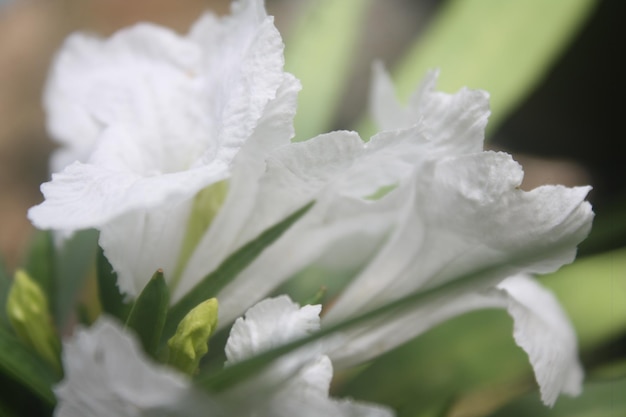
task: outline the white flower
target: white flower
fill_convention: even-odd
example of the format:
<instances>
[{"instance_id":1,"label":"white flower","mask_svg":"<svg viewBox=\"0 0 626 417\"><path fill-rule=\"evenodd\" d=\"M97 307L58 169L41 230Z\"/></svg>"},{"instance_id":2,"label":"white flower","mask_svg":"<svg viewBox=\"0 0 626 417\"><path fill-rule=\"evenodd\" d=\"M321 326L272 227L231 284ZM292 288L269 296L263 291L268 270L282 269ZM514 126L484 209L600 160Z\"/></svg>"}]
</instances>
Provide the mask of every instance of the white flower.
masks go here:
<instances>
[{"instance_id":1,"label":"white flower","mask_svg":"<svg viewBox=\"0 0 626 417\"><path fill-rule=\"evenodd\" d=\"M223 393L210 394L199 391L186 376L168 368L154 363L144 355L136 338L119 327L115 321L102 317L91 328L77 331L71 340L64 343L64 356L65 378L55 390L59 403L54 415L61 417L81 416L164 416L168 415L187 416L250 416L263 417L332 415L337 416L367 416L386 417L394 414L384 407L327 398L332 372L332 366L329 359L314 348L295 352L270 365L266 371L252 379L241 383ZM226 346L226 353L229 363L234 363L306 335L319 328L319 306L307 306L300 308L287 297L264 300L247 311L245 319L239 319L233 327Z\"/></svg>"},{"instance_id":2,"label":"white flower","mask_svg":"<svg viewBox=\"0 0 626 417\"><path fill-rule=\"evenodd\" d=\"M121 290L132 295L138 294L155 270L161 267L173 289L199 236L189 236L186 232L191 213L201 212L205 217L198 220L206 228L226 191L221 181L230 178L236 164L247 170L252 156L261 159L265 152L280 144L288 143L293 134L291 125L299 83L290 75L283 72L283 44L271 17L266 16L262 0L241 0L233 4L233 15L220 19L210 14L204 15L184 38L165 28L144 24L122 30L106 41L79 33L69 38L58 56L48 84L46 99L51 134L64 145L53 157L53 170L63 170L53 175L51 182L41 186L46 201L30 210L29 217L37 227L70 232L85 228L100 229L100 243L118 275ZM199 192L215 185L199 197Z\"/></svg>"},{"instance_id":3,"label":"white flower","mask_svg":"<svg viewBox=\"0 0 626 417\"><path fill-rule=\"evenodd\" d=\"M114 321L102 316L91 328L77 330L71 340L64 342L63 359L65 378L55 389L58 404L54 415L60 417L104 417L113 415L123 417L180 415L185 416L206 416L206 409L217 409L206 396L194 389L190 381L183 375L164 366L153 363L143 353L135 337L124 330Z\"/></svg>"},{"instance_id":4,"label":"white flower","mask_svg":"<svg viewBox=\"0 0 626 417\"><path fill-rule=\"evenodd\" d=\"M237 316L241 305L247 305L311 263L332 262L333 266L359 272L323 319L328 325L384 305L410 293L433 287L459 277L488 268L490 272L469 293L449 294L445 299L396 316L389 315L366 327L359 336L348 335L349 345L338 348L331 356L340 367L360 362L401 344L447 318L478 308L507 307L517 324L516 341L528 352L542 390L544 402L552 404L559 392L574 394L580 389L581 373L576 354L576 341L570 325L555 301L541 302L549 298L537 284L523 285L523 291L537 296L537 305L524 301L525 309L520 307L520 286L508 286L507 282L531 282L529 278L505 280L520 273L549 273L574 259L577 244L587 236L593 215L590 205L584 201L589 187L544 186L528 192L518 189L524 173L508 154L482 151L484 130L489 113L487 93L464 89L453 95L433 91L437 74L430 74L411 103L415 112L403 127L381 132L364 145L354 132L336 132L276 150L269 155L267 171L261 179L257 198L251 205L247 230L275 215L279 218L305 202L315 198L316 205L217 296L221 301L220 318L224 326ZM390 84L379 70L375 87L383 110L396 105L392 93L379 86ZM367 198L384 186L396 187L379 199ZM559 318L545 322L550 326L524 326L529 321L540 322L551 316ZM388 127L394 123L383 114L376 114ZM385 103L386 97L393 97L394 103Z\"/></svg>"},{"instance_id":5,"label":"white flower","mask_svg":"<svg viewBox=\"0 0 626 417\"><path fill-rule=\"evenodd\" d=\"M250 381L245 381L224 394L229 400L229 404L242 404L241 408L235 409L233 415L277 417L304 416L393 416L392 412L384 407L345 400L336 400L327 397L333 370L330 359L322 354L324 343L303 348L282 357ZM321 306L305 306L301 308L286 296L263 300L248 310L244 318L239 318L232 327L226 348L229 365L254 356L270 349L305 336L319 329L319 314ZM235 399L246 398L254 401L254 408Z\"/></svg>"}]
</instances>

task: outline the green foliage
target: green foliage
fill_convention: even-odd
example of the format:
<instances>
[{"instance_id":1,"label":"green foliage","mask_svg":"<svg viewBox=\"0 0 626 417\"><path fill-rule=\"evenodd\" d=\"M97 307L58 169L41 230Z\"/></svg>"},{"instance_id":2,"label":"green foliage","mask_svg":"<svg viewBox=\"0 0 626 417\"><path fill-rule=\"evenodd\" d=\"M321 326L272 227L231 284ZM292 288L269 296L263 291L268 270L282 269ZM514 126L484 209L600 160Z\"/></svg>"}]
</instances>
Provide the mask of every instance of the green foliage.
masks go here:
<instances>
[{"instance_id":1,"label":"green foliage","mask_svg":"<svg viewBox=\"0 0 626 417\"><path fill-rule=\"evenodd\" d=\"M22 268L34 279L46 294L51 295L55 293L55 248L51 231L37 231L33 237Z\"/></svg>"},{"instance_id":2,"label":"green foliage","mask_svg":"<svg viewBox=\"0 0 626 417\"><path fill-rule=\"evenodd\" d=\"M6 270L4 263L0 257L0 328L9 329L10 325L6 313L6 303L11 282L7 271Z\"/></svg>"},{"instance_id":3,"label":"green foliage","mask_svg":"<svg viewBox=\"0 0 626 417\"><path fill-rule=\"evenodd\" d=\"M40 400L51 407L55 404L55 398L51 390L52 385L58 381L59 376L50 366L24 346L16 337L0 328L0 373L3 378L7 378L13 384L20 387L34 395Z\"/></svg>"},{"instance_id":4,"label":"green foliage","mask_svg":"<svg viewBox=\"0 0 626 417\"><path fill-rule=\"evenodd\" d=\"M97 277L98 291L101 307L103 312L117 318L122 322L126 322L127 317L132 305L124 301L124 296L121 294L117 285L117 276L109 262L104 255L103 250L99 248L97 255Z\"/></svg>"},{"instance_id":5,"label":"green foliage","mask_svg":"<svg viewBox=\"0 0 626 417\"><path fill-rule=\"evenodd\" d=\"M592 381L585 384L582 395L576 398L561 397L552 409L545 407L534 395L525 395L518 400L490 415L490 417L525 417L529 416L538 417L614 417L626 415L626 378L614 380Z\"/></svg>"},{"instance_id":6,"label":"green foliage","mask_svg":"<svg viewBox=\"0 0 626 417\"><path fill-rule=\"evenodd\" d=\"M512 321L505 311L491 310L482 310L458 317L432 329L414 340L377 359L370 366L340 389L342 395L348 395L358 398L366 398L370 401L388 404L397 409L399 416L438 416L442 409L446 408L462 393L480 386L503 384L527 375L531 370L526 354L515 343L512 336ZM393 381L389 384L373 383L372 381Z\"/></svg>"},{"instance_id":7,"label":"green foliage","mask_svg":"<svg viewBox=\"0 0 626 417\"><path fill-rule=\"evenodd\" d=\"M312 9L303 14L303 20L297 24L294 32L286 38L285 67L287 71L292 73L301 81L303 88L298 97L298 111L295 118L296 140L305 140L329 130L332 126L340 100L345 88L355 54L358 38L364 29L364 22L371 0L322 0L311 3Z\"/></svg>"},{"instance_id":8,"label":"green foliage","mask_svg":"<svg viewBox=\"0 0 626 417\"><path fill-rule=\"evenodd\" d=\"M126 326L134 330L138 336L140 340L145 352L154 357L156 356L167 314L169 303L169 291L163 275L163 270L158 270L142 291L136 300L129 314L126 322Z\"/></svg>"},{"instance_id":9,"label":"green foliage","mask_svg":"<svg viewBox=\"0 0 626 417\"><path fill-rule=\"evenodd\" d=\"M557 272L543 278L542 283L553 290L572 321L578 334L581 348L587 350L618 334L626 332L626 281L623 276L626 269L626 247L625 248L581 259L570 265L563 267Z\"/></svg>"},{"instance_id":10,"label":"green foliage","mask_svg":"<svg viewBox=\"0 0 626 417\"><path fill-rule=\"evenodd\" d=\"M506 117L532 90L575 35L596 2L592 0L554 0L550 1L534 0L521 1L515 0L490 1L480 0L450 0L443 5L426 31L405 56L394 72L394 77L400 98L406 100L430 68L441 68L441 74L438 85L441 90L452 92L464 86L488 91L491 96L492 113L488 127L493 132ZM369 137L369 126L363 128L364 137Z\"/></svg>"},{"instance_id":11,"label":"green foliage","mask_svg":"<svg viewBox=\"0 0 626 417\"><path fill-rule=\"evenodd\" d=\"M246 244L227 258L217 269L209 274L172 307L169 313L164 332L165 336L172 335L179 323L190 310L204 301L215 296L259 255L262 251L276 240L313 206L314 202L310 202L277 224L263 231L258 237Z\"/></svg>"},{"instance_id":12,"label":"green foliage","mask_svg":"<svg viewBox=\"0 0 626 417\"><path fill-rule=\"evenodd\" d=\"M58 328L62 329L69 317L75 308L77 295L83 287L88 273L94 264L97 250L97 244L98 232L94 230L83 230L75 233L72 237L65 241L62 248L56 251L55 262L55 292L50 296L51 307Z\"/></svg>"},{"instance_id":13,"label":"green foliage","mask_svg":"<svg viewBox=\"0 0 626 417\"><path fill-rule=\"evenodd\" d=\"M7 315L17 337L27 346L36 352L56 369L61 371L60 356L60 343L52 323L52 318L50 314L47 296L36 282L23 270L17 270L7 300Z\"/></svg>"}]
</instances>

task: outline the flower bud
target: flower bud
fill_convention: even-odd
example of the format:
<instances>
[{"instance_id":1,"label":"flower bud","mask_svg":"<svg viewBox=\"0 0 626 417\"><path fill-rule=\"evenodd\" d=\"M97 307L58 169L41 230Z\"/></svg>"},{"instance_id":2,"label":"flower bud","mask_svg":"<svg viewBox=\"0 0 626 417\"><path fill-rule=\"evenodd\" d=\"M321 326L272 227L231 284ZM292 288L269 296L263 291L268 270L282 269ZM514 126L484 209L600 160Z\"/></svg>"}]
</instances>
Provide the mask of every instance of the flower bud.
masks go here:
<instances>
[{"instance_id":1,"label":"flower bud","mask_svg":"<svg viewBox=\"0 0 626 417\"><path fill-rule=\"evenodd\" d=\"M52 319L49 311L48 300L45 294L37 283L23 270L18 270L15 274L13 284L9 292L6 306L9 320L16 334L21 341L30 347L48 362L52 364L57 370L61 369L59 357L60 349L60 343L52 324Z\"/></svg>"},{"instance_id":2,"label":"flower bud","mask_svg":"<svg viewBox=\"0 0 626 417\"><path fill-rule=\"evenodd\" d=\"M190 375L196 372L201 358L208 352L208 340L215 330L217 325L218 317L218 302L216 298L211 298L201 303L190 311L181 321L178 326L176 333L168 340L169 354L168 363L180 370Z\"/></svg>"}]
</instances>

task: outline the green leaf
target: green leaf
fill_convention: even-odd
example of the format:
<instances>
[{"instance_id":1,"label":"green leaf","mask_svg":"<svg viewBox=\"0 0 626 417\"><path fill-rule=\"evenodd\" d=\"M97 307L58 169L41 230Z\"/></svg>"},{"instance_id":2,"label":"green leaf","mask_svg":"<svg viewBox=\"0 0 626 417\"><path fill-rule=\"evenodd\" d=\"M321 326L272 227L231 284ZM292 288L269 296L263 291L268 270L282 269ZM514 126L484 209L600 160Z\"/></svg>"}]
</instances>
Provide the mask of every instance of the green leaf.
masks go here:
<instances>
[{"instance_id":1,"label":"green leaf","mask_svg":"<svg viewBox=\"0 0 626 417\"><path fill-rule=\"evenodd\" d=\"M285 69L299 78L303 87L298 99L298 111L295 118L296 140L305 140L329 130L333 122L340 99L344 91L356 50L357 41L363 30L363 22L372 0L321 0L311 3L311 9L303 14L303 19L296 24L294 33L287 37L285 52Z\"/></svg>"},{"instance_id":2,"label":"green leaf","mask_svg":"<svg viewBox=\"0 0 626 417\"><path fill-rule=\"evenodd\" d=\"M5 267L4 263L0 257L0 328L10 329L10 324L6 312L6 304L9 290L11 285L11 281Z\"/></svg>"},{"instance_id":3,"label":"green leaf","mask_svg":"<svg viewBox=\"0 0 626 417\"><path fill-rule=\"evenodd\" d=\"M593 0L521 0L486 1L482 0L450 0L444 4L430 25L394 71L399 96L404 100L415 90L426 71L432 68L441 68L441 74L438 86L443 91L453 92L464 86L490 92L492 113L488 127L488 131L494 131L503 120L534 88L580 28L597 2Z\"/></svg>"},{"instance_id":4,"label":"green leaf","mask_svg":"<svg viewBox=\"0 0 626 417\"><path fill-rule=\"evenodd\" d=\"M580 345L582 350L587 350L626 330L626 281L623 276L626 269L626 247L618 250L580 259L570 265L563 267L557 272L542 278L542 283L554 291L573 323L578 335Z\"/></svg>"},{"instance_id":5,"label":"green leaf","mask_svg":"<svg viewBox=\"0 0 626 417\"><path fill-rule=\"evenodd\" d=\"M56 258L55 270L56 296L51 298L53 314L58 328L62 330L70 315L74 310L78 293L83 287L89 271L93 267L95 260L97 245L98 232L94 230L84 230L76 233L64 243L57 253Z\"/></svg>"},{"instance_id":6,"label":"green leaf","mask_svg":"<svg viewBox=\"0 0 626 417\"><path fill-rule=\"evenodd\" d=\"M32 239L23 268L28 274L32 278L36 281L49 298L55 294L55 264L54 260L55 254L54 242L50 231L37 231Z\"/></svg>"},{"instance_id":7,"label":"green leaf","mask_svg":"<svg viewBox=\"0 0 626 417\"><path fill-rule=\"evenodd\" d=\"M122 322L126 322L129 313L132 306L132 304L124 302L124 296L121 294L117 285L117 276L109 262L100 248L97 254L97 279L99 299L102 307L103 312L108 314L117 318Z\"/></svg>"},{"instance_id":8,"label":"green leaf","mask_svg":"<svg viewBox=\"0 0 626 417\"><path fill-rule=\"evenodd\" d=\"M169 303L169 291L163 275L163 270L158 270L142 291L136 300L129 314L126 322L126 326L134 330L138 336L141 342L145 352L155 357L158 349L167 314Z\"/></svg>"},{"instance_id":9,"label":"green leaf","mask_svg":"<svg viewBox=\"0 0 626 417\"><path fill-rule=\"evenodd\" d=\"M367 399L374 402L387 404L398 410L398 416L441 416L441 410L446 408L461 394L485 386L503 388L493 400L500 400L517 387L510 382L527 376L531 370L527 355L514 343L512 320L504 310L480 310L452 319L432 329L410 342L378 358L366 369L339 388L340 395ZM371 381L393 381L393 384L372 384Z\"/></svg>"},{"instance_id":10,"label":"green leaf","mask_svg":"<svg viewBox=\"0 0 626 417\"><path fill-rule=\"evenodd\" d=\"M173 335L179 323L190 310L206 300L215 297L219 291L229 283L256 258L260 255L263 250L275 241L313 206L314 202L310 202L277 224L268 228L253 240L243 246L229 257L214 271L208 275L201 281L170 309L164 331L164 336L168 337Z\"/></svg>"},{"instance_id":11,"label":"green leaf","mask_svg":"<svg viewBox=\"0 0 626 417\"><path fill-rule=\"evenodd\" d=\"M52 385L58 381L58 376L50 366L28 350L24 346L17 338L0 328L0 373L16 384L31 392L48 405L53 406L56 401L51 389Z\"/></svg>"},{"instance_id":12,"label":"green leaf","mask_svg":"<svg viewBox=\"0 0 626 417\"><path fill-rule=\"evenodd\" d=\"M626 378L615 380L595 381L585 384L582 395L576 398L571 398L564 396L560 397L555 406L551 409L543 405L537 396L527 395L490 415L490 417L525 417L530 416L539 417L614 417L626 415Z\"/></svg>"}]
</instances>

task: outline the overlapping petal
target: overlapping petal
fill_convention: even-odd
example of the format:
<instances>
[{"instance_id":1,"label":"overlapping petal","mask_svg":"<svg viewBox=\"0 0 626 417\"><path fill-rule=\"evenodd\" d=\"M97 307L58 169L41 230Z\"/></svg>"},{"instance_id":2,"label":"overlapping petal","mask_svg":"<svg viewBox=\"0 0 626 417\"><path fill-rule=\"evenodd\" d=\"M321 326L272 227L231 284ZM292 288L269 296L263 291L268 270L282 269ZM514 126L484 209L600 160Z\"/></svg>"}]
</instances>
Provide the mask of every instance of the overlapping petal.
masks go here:
<instances>
[{"instance_id":1,"label":"overlapping petal","mask_svg":"<svg viewBox=\"0 0 626 417\"><path fill-rule=\"evenodd\" d=\"M37 227L70 233L76 230L93 227L101 231L100 243L118 275L121 288L134 296L155 270L162 267L169 282L176 283L180 277L172 275L180 255L181 227L197 193L210 185L230 177L239 151L248 145L248 156L257 150L257 158L273 147L287 143L293 134L291 126L299 83L283 71L283 46L281 38L260 0L242 0L233 4L233 15L222 18L207 14L198 21L187 36L180 36L169 30L152 25L140 24L104 40L81 34L69 38L57 59L46 93L51 133L64 145L54 159L54 170L74 161L41 188L46 201L30 210L29 217ZM196 280L203 275L192 274Z\"/></svg>"}]
</instances>

